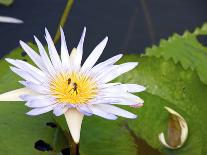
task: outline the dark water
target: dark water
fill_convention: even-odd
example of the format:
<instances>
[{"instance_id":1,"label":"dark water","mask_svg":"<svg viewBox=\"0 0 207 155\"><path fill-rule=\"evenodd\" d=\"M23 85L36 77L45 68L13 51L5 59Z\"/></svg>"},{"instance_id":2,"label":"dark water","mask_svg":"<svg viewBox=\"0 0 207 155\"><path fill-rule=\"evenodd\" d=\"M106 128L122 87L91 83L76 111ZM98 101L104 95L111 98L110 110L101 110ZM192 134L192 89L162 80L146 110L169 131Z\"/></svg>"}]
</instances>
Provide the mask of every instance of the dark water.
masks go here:
<instances>
[{"instance_id":1,"label":"dark water","mask_svg":"<svg viewBox=\"0 0 207 155\"><path fill-rule=\"evenodd\" d=\"M81 32L84 26L87 26L87 33L84 48L85 55L88 55L95 45L103 39L107 34L109 37L109 41L104 54L101 58L102 60L119 53L142 53L146 47L151 45L153 43L157 43L162 38L166 38L170 35L175 32L181 33L187 29L192 31L196 26L201 26L207 19L207 0L175 0L171 1L157 0L132 0L128 1L124 0L106 0L102 1L92 0L75 0L71 13L69 16L68 21L64 29L66 34L67 41L70 49L75 46L76 46L79 40ZM54 36L60 18L67 0L15 0L15 2L10 8L0 6L0 15L13 16L22 19L25 23L20 25L0 23L0 57L1 57L17 46L20 39L24 41L32 41L34 33L40 40L44 40L44 27L47 27L52 35Z\"/></svg>"}]
</instances>

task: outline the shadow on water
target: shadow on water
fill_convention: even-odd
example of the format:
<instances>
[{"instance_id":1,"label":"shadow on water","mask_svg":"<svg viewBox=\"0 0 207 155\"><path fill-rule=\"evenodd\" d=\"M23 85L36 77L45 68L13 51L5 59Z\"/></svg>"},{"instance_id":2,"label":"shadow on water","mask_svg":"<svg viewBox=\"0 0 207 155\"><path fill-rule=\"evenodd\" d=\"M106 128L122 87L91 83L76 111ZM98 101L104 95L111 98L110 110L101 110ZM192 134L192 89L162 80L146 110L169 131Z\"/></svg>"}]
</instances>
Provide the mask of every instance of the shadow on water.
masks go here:
<instances>
[{"instance_id":1,"label":"shadow on water","mask_svg":"<svg viewBox=\"0 0 207 155\"><path fill-rule=\"evenodd\" d=\"M160 152L158 152L160 151L152 147L145 141L141 138L137 136L137 134L127 125L129 124L124 124L125 129L126 128L133 139L135 144L136 144L137 150L137 154L140 155L164 155Z\"/></svg>"}]
</instances>

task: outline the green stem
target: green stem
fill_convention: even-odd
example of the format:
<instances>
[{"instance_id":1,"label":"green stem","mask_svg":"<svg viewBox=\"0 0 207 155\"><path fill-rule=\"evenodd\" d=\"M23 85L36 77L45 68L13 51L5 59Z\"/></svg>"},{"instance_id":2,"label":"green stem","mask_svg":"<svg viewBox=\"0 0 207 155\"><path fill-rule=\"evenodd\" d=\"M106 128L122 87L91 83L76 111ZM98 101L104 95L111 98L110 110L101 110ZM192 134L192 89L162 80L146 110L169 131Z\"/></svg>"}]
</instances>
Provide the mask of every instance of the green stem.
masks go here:
<instances>
[{"instance_id":1,"label":"green stem","mask_svg":"<svg viewBox=\"0 0 207 155\"><path fill-rule=\"evenodd\" d=\"M155 32L154 32L151 18L147 5L146 1L144 0L140 0L141 5L143 9L145 18L146 19L147 29L148 27L149 36L153 44L155 41Z\"/></svg>"},{"instance_id":2,"label":"green stem","mask_svg":"<svg viewBox=\"0 0 207 155\"><path fill-rule=\"evenodd\" d=\"M63 28L67 20L69 14L71 10L72 6L74 2L74 0L68 0L66 6L64 10L60 21L59 26L54 39L54 43L56 44L60 38L60 26Z\"/></svg>"},{"instance_id":3,"label":"green stem","mask_svg":"<svg viewBox=\"0 0 207 155\"><path fill-rule=\"evenodd\" d=\"M70 155L79 155L79 144L76 144L73 139L70 133L69 134L69 143Z\"/></svg>"}]
</instances>

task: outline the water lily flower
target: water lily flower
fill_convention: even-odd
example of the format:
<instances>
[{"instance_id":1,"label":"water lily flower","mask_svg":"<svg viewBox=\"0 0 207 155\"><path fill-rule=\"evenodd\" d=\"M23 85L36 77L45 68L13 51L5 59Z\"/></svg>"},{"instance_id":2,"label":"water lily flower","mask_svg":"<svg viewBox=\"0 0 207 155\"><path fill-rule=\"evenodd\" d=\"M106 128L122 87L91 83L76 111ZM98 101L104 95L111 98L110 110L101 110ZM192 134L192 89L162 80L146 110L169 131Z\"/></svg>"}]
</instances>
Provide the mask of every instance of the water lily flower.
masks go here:
<instances>
[{"instance_id":1,"label":"water lily flower","mask_svg":"<svg viewBox=\"0 0 207 155\"><path fill-rule=\"evenodd\" d=\"M12 17L4 16L0 16L0 22L4 23L8 23L19 24L23 23L23 21L19 19Z\"/></svg>"},{"instance_id":2,"label":"water lily flower","mask_svg":"<svg viewBox=\"0 0 207 155\"><path fill-rule=\"evenodd\" d=\"M31 116L42 114L53 110L54 115L59 116L64 114L70 131L73 138L76 143L79 142L81 126L83 117L84 116L96 115L107 119L114 120L119 116L132 119L136 118L136 115L113 105L126 105L133 106L142 105L144 101L141 98L131 93L144 91L146 87L136 84L109 83L114 79L124 73L136 67L138 63L136 62L129 62L118 65L114 64L122 57L122 54L117 55L103 62L96 64L106 45L109 37L107 37L99 43L88 57L85 62L81 64L82 60L84 39L85 38L86 28L84 28L78 47L73 49L70 55L69 55L63 30L61 28L61 55L59 56L51 37L46 28L45 31L45 36L48 46L49 56L40 41L35 37L34 37L40 53L36 52L24 42L20 41L22 47L36 65L34 66L21 60L16 60L7 58L6 61L13 65L11 68L12 71L24 79L25 80L19 82L25 87L8 92L0 95L0 101L26 101L25 105L33 109L26 114L33 115Z\"/></svg>"}]
</instances>

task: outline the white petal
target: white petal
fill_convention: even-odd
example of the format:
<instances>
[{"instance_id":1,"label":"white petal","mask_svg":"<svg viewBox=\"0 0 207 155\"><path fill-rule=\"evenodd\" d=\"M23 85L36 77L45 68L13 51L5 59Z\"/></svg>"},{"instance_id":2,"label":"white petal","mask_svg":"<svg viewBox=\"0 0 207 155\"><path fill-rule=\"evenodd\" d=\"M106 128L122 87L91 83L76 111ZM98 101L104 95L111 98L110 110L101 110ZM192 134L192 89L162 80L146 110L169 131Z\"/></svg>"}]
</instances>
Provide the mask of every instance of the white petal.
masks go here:
<instances>
[{"instance_id":1,"label":"white petal","mask_svg":"<svg viewBox=\"0 0 207 155\"><path fill-rule=\"evenodd\" d=\"M87 107L89 106L84 105L86 106L83 105L81 105L77 107L78 110L85 115L88 116L92 115L94 113Z\"/></svg>"},{"instance_id":2,"label":"white petal","mask_svg":"<svg viewBox=\"0 0 207 155\"><path fill-rule=\"evenodd\" d=\"M117 88L115 89L122 89L123 91L135 93L137 92L141 92L145 90L145 87L137 84L120 84L122 85L113 86Z\"/></svg>"},{"instance_id":3,"label":"white petal","mask_svg":"<svg viewBox=\"0 0 207 155\"><path fill-rule=\"evenodd\" d=\"M98 72L94 75L93 76L96 81L102 84L107 83L102 79L104 79L112 74L115 74L116 71L115 70L117 69L118 65L110 65L112 66L107 66L100 70L100 72Z\"/></svg>"},{"instance_id":4,"label":"white petal","mask_svg":"<svg viewBox=\"0 0 207 155\"><path fill-rule=\"evenodd\" d=\"M109 76L104 77L103 81L106 83L114 79L122 74L131 70L137 66L139 64L136 62L128 62L130 63L126 63L119 65L115 68L114 69L114 70L110 72L111 73L107 75Z\"/></svg>"},{"instance_id":5,"label":"white petal","mask_svg":"<svg viewBox=\"0 0 207 155\"><path fill-rule=\"evenodd\" d=\"M22 41L20 41L20 44L21 46L24 50L29 56L36 65L42 70L46 69L44 67L44 65L42 61L40 56L30 47L25 43Z\"/></svg>"},{"instance_id":6,"label":"white petal","mask_svg":"<svg viewBox=\"0 0 207 155\"><path fill-rule=\"evenodd\" d=\"M32 108L39 108L48 106L52 105L56 103L54 100L50 99L37 99L29 101L25 104L25 105Z\"/></svg>"},{"instance_id":7,"label":"white petal","mask_svg":"<svg viewBox=\"0 0 207 155\"><path fill-rule=\"evenodd\" d=\"M125 118L135 119L137 116L132 113L129 112L120 108L116 107L112 105L102 104L96 104L98 105L93 105L100 109L111 114L113 114L118 116L127 117Z\"/></svg>"},{"instance_id":8,"label":"white petal","mask_svg":"<svg viewBox=\"0 0 207 155\"><path fill-rule=\"evenodd\" d=\"M52 96L48 95L33 95L23 94L25 95L21 95L20 98L25 101L38 100L42 99L41 100L52 98L54 99Z\"/></svg>"},{"instance_id":9,"label":"white petal","mask_svg":"<svg viewBox=\"0 0 207 155\"><path fill-rule=\"evenodd\" d=\"M77 47L77 53L74 58L74 61L75 65L74 63L75 68L79 69L81 64L83 52L83 47L86 31L86 27L84 27L84 30L83 30L81 38Z\"/></svg>"},{"instance_id":10,"label":"white petal","mask_svg":"<svg viewBox=\"0 0 207 155\"><path fill-rule=\"evenodd\" d=\"M138 100L129 99L125 99L120 97L114 98L109 98L111 97L107 98L101 98L100 96L100 99L96 99L96 100L89 102L92 104L108 104L123 105L128 105L132 106L134 105L141 104L139 105L144 104L139 101L142 101L143 103L143 100L137 101Z\"/></svg>"},{"instance_id":11,"label":"white petal","mask_svg":"<svg viewBox=\"0 0 207 155\"><path fill-rule=\"evenodd\" d=\"M105 99L109 99L119 101L111 104L129 105L143 104L144 102L144 100L143 100L139 97L133 94L120 92L118 93L119 92L113 93L115 92L111 92L105 93L105 92L99 96L101 96L101 98Z\"/></svg>"},{"instance_id":12,"label":"white petal","mask_svg":"<svg viewBox=\"0 0 207 155\"><path fill-rule=\"evenodd\" d=\"M64 68L68 69L70 64L69 57L69 55L66 42L64 33L62 29L63 28L60 28L61 36L61 57L62 63L64 67Z\"/></svg>"},{"instance_id":13,"label":"white petal","mask_svg":"<svg viewBox=\"0 0 207 155\"><path fill-rule=\"evenodd\" d=\"M46 77L44 73L39 69L35 67L24 61L20 60L15 60L7 58L5 60L15 66L24 71L28 73L33 77L36 77L37 81L39 81L43 82Z\"/></svg>"},{"instance_id":14,"label":"white petal","mask_svg":"<svg viewBox=\"0 0 207 155\"><path fill-rule=\"evenodd\" d=\"M80 69L80 68L81 67L76 64L77 60L77 49L75 48L73 48L70 55L69 59L71 68L70 67L71 70L69 71L76 71Z\"/></svg>"},{"instance_id":15,"label":"white petal","mask_svg":"<svg viewBox=\"0 0 207 155\"><path fill-rule=\"evenodd\" d=\"M90 108L93 113L94 114L101 117L108 119L113 120L117 119L117 116L114 115L104 111L100 108L94 105L90 106Z\"/></svg>"},{"instance_id":16,"label":"white petal","mask_svg":"<svg viewBox=\"0 0 207 155\"><path fill-rule=\"evenodd\" d=\"M65 113L65 116L69 129L75 143L79 143L80 136L81 126L83 118L84 115L78 111L74 108L70 108L72 109L68 109Z\"/></svg>"},{"instance_id":17,"label":"white petal","mask_svg":"<svg viewBox=\"0 0 207 155\"><path fill-rule=\"evenodd\" d=\"M38 84L41 82L35 78L31 75L25 71L21 69L19 69L15 67L10 67L11 70L18 75L24 79L28 81L30 81L34 83Z\"/></svg>"},{"instance_id":18,"label":"white petal","mask_svg":"<svg viewBox=\"0 0 207 155\"><path fill-rule=\"evenodd\" d=\"M119 102L111 103L112 104L123 105L136 106L143 106L144 100L143 101L140 97L139 100L124 99L119 99Z\"/></svg>"},{"instance_id":19,"label":"white petal","mask_svg":"<svg viewBox=\"0 0 207 155\"><path fill-rule=\"evenodd\" d=\"M8 92L5 93L0 95L0 101L24 101L19 97L22 95L27 94L36 95L38 94L34 92L27 88L22 88L18 89Z\"/></svg>"},{"instance_id":20,"label":"white petal","mask_svg":"<svg viewBox=\"0 0 207 155\"><path fill-rule=\"evenodd\" d=\"M102 103L106 104L104 103L110 104L114 104L120 102L120 99L116 98L110 98L96 97L98 98L89 101L88 103L89 105L92 104L104 104Z\"/></svg>"},{"instance_id":21,"label":"white petal","mask_svg":"<svg viewBox=\"0 0 207 155\"><path fill-rule=\"evenodd\" d=\"M139 97L133 94L126 92L118 92L120 93L116 92L115 93L108 91L110 92L106 92L102 91L104 92L100 93L100 96L104 98L122 98L135 100L139 100Z\"/></svg>"},{"instance_id":22,"label":"white petal","mask_svg":"<svg viewBox=\"0 0 207 155\"><path fill-rule=\"evenodd\" d=\"M48 48L51 60L53 65L56 69L61 70L61 63L60 58L58 54L55 46L49 33L47 29L45 27L45 34L46 34L45 38L47 42L48 46Z\"/></svg>"},{"instance_id":23,"label":"white petal","mask_svg":"<svg viewBox=\"0 0 207 155\"><path fill-rule=\"evenodd\" d=\"M41 43L38 39L39 38L37 38L34 36L36 43L38 47L39 51L40 54L44 64L47 69L47 70L51 75L55 74L55 71L53 66L48 56L46 51L45 50L45 49Z\"/></svg>"},{"instance_id":24,"label":"white petal","mask_svg":"<svg viewBox=\"0 0 207 155\"><path fill-rule=\"evenodd\" d=\"M112 65L118 61L118 60L124 55L120 54L115 56L111 58L110 58L107 60L98 64L91 69L91 70L93 73L98 72L102 72L102 69L107 66L110 65Z\"/></svg>"},{"instance_id":25,"label":"white petal","mask_svg":"<svg viewBox=\"0 0 207 155\"><path fill-rule=\"evenodd\" d=\"M64 105L57 105L53 110L53 114L55 114L55 116L59 116L65 113L68 109L68 107Z\"/></svg>"},{"instance_id":26,"label":"white petal","mask_svg":"<svg viewBox=\"0 0 207 155\"><path fill-rule=\"evenodd\" d=\"M26 81L25 83L25 81L21 81L22 84L28 88L36 92L43 94L50 94L50 90L46 87L42 85L37 84L30 82Z\"/></svg>"},{"instance_id":27,"label":"white petal","mask_svg":"<svg viewBox=\"0 0 207 155\"><path fill-rule=\"evenodd\" d=\"M41 108L37 108L33 109L25 114L29 115L34 116L49 112L49 111L53 110L53 108L57 105L55 104L53 105Z\"/></svg>"},{"instance_id":28,"label":"white petal","mask_svg":"<svg viewBox=\"0 0 207 155\"><path fill-rule=\"evenodd\" d=\"M142 86L137 84L119 84L121 85L117 85L109 87L105 89L104 90L104 91L111 92L121 92L119 91L126 92L130 92L134 93L137 92L141 92L145 90L145 87Z\"/></svg>"},{"instance_id":29,"label":"white petal","mask_svg":"<svg viewBox=\"0 0 207 155\"><path fill-rule=\"evenodd\" d=\"M1 16L0 17L0 22L7 23L19 24L23 23L23 21L19 19L13 17Z\"/></svg>"},{"instance_id":30,"label":"white petal","mask_svg":"<svg viewBox=\"0 0 207 155\"><path fill-rule=\"evenodd\" d=\"M68 109L68 107L64 104L60 103L62 104L58 103L60 104L56 104L58 105L53 109L53 113L55 116L59 116L65 113Z\"/></svg>"},{"instance_id":31,"label":"white petal","mask_svg":"<svg viewBox=\"0 0 207 155\"><path fill-rule=\"evenodd\" d=\"M108 39L108 37L107 37L100 43L99 43L88 57L84 63L81 69L83 71L90 70L94 65L97 61L101 55L107 43Z\"/></svg>"},{"instance_id":32,"label":"white petal","mask_svg":"<svg viewBox=\"0 0 207 155\"><path fill-rule=\"evenodd\" d=\"M104 84L100 84L98 87L101 89L103 89L108 88L114 86L122 84L120 83L102 83Z\"/></svg>"}]
</instances>

